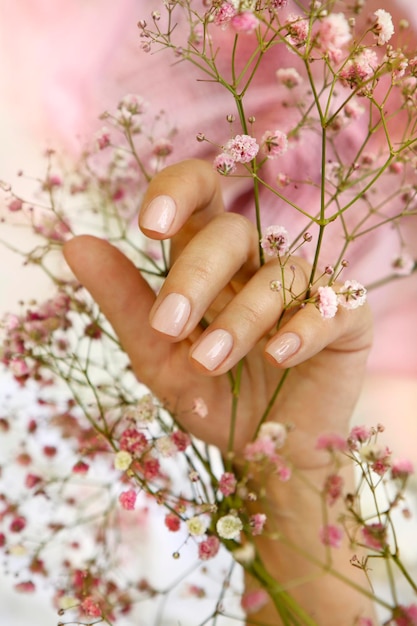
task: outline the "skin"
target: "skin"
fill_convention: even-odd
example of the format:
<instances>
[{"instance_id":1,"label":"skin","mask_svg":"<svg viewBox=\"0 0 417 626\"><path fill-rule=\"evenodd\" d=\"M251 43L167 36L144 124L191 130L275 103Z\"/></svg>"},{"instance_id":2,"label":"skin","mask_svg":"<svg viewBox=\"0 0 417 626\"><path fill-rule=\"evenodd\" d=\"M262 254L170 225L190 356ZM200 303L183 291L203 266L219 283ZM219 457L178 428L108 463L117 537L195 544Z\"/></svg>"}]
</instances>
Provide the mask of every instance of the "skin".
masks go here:
<instances>
[{"instance_id":1,"label":"skin","mask_svg":"<svg viewBox=\"0 0 417 626\"><path fill-rule=\"evenodd\" d=\"M152 180L144 198L138 224L148 238L171 240L171 269L157 297L131 262L107 242L90 236L76 237L65 245L65 258L80 281L90 292L112 325L129 357L137 377L175 412L186 429L226 453L229 435L230 382L227 375L245 355L234 443L234 460L238 463L241 450L252 439L261 416L285 369L292 367L268 419L294 425L285 448L296 470L303 470L309 481L320 488L326 475L328 456L315 450L316 437L324 432L337 432L346 437L351 415L359 395L372 339L372 321L368 305L349 312L341 309L333 319L324 320L314 305L309 304L284 320L276 332L276 325L282 311L282 295L269 289L270 281L280 276L277 261L273 260L259 268L257 232L253 224L240 215L225 213L218 175L203 161L191 160L167 168ZM336 611L338 626L351 626L358 615L372 615L368 600L330 575L318 575L319 570L287 546L266 537L258 540L257 547L270 573L282 583L304 579L291 591L305 609L322 626L333 625ZM316 538L322 521L320 500L294 472L294 477L285 484L272 475L268 479L268 500L263 502L270 529L282 533L293 543L323 561L325 551ZM158 332L152 326L159 307L169 293L187 297L191 304L191 312L182 332L176 337ZM226 330L233 336L233 348L223 362L211 372L193 358L193 352L208 334L219 329ZM149 203L158 196L168 196L175 201L176 213L171 226L163 233L149 228ZM280 364L268 352L289 331L299 338L299 349ZM354 582L365 583L349 562L351 555L347 545L335 553L335 567ZM295 291L302 294L307 289L310 269L304 260L294 257L290 260L295 269ZM210 413L206 419L197 418L190 410L195 397L203 397ZM268 605L255 617L263 623L276 625L280 623L272 605ZM345 468L347 485L352 480L351 468ZM204 330L199 323L203 316L210 323Z\"/></svg>"}]
</instances>

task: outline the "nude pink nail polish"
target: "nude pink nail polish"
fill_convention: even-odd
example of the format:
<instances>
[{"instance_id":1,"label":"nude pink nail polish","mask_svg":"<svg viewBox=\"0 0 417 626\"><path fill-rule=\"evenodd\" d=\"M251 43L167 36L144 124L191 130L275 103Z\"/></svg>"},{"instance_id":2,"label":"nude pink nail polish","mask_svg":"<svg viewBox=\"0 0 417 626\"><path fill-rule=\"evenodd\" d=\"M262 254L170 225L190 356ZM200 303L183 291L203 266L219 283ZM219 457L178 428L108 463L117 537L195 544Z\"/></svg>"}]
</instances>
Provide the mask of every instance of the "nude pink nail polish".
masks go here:
<instances>
[{"instance_id":1,"label":"nude pink nail polish","mask_svg":"<svg viewBox=\"0 0 417 626\"><path fill-rule=\"evenodd\" d=\"M154 314L151 321L151 325L154 329L167 335L175 337L181 334L189 318L191 310L191 306L189 300L183 295L175 293L169 293L161 303Z\"/></svg>"},{"instance_id":2,"label":"nude pink nail polish","mask_svg":"<svg viewBox=\"0 0 417 626\"><path fill-rule=\"evenodd\" d=\"M217 329L205 336L194 350L190 356L204 366L207 370L212 371L221 364L230 353L233 347L233 336L228 332L221 329Z\"/></svg>"},{"instance_id":3,"label":"nude pink nail polish","mask_svg":"<svg viewBox=\"0 0 417 626\"><path fill-rule=\"evenodd\" d=\"M291 332L287 332L282 335L270 344L266 350L266 352L272 356L275 360L279 364L297 352L301 344L300 337L296 334Z\"/></svg>"},{"instance_id":4,"label":"nude pink nail polish","mask_svg":"<svg viewBox=\"0 0 417 626\"><path fill-rule=\"evenodd\" d=\"M176 205L173 199L169 196L160 195L154 198L146 208L140 222L142 227L149 230L163 234L167 232L171 226L175 217L176 211Z\"/></svg>"}]
</instances>

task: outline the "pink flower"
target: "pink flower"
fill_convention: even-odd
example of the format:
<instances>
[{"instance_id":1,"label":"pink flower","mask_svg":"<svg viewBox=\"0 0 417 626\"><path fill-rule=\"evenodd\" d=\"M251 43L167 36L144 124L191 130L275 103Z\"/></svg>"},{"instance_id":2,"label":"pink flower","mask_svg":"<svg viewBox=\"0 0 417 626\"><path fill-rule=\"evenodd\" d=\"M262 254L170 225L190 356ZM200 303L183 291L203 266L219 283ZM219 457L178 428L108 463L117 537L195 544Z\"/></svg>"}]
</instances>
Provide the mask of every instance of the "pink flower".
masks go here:
<instances>
[{"instance_id":1,"label":"pink flower","mask_svg":"<svg viewBox=\"0 0 417 626\"><path fill-rule=\"evenodd\" d=\"M337 500L341 497L344 484L343 478L339 475L335 474L331 474L326 478L324 486L324 491L327 501L330 506L334 505Z\"/></svg>"},{"instance_id":2,"label":"pink flower","mask_svg":"<svg viewBox=\"0 0 417 626\"><path fill-rule=\"evenodd\" d=\"M401 460L396 460L392 461L391 468L391 474L394 479L399 479L404 480L414 473L414 467L412 463L406 459Z\"/></svg>"},{"instance_id":3,"label":"pink flower","mask_svg":"<svg viewBox=\"0 0 417 626\"><path fill-rule=\"evenodd\" d=\"M222 474L222 475L219 481L219 490L224 496L228 496L234 493L236 489L237 480L234 474L230 472L226 472Z\"/></svg>"},{"instance_id":4,"label":"pink flower","mask_svg":"<svg viewBox=\"0 0 417 626\"><path fill-rule=\"evenodd\" d=\"M338 451L343 452L347 450L347 443L345 439L341 436L335 433L330 433L326 434L323 434L318 437L315 446L317 450L326 450L330 452Z\"/></svg>"},{"instance_id":5,"label":"pink flower","mask_svg":"<svg viewBox=\"0 0 417 626\"><path fill-rule=\"evenodd\" d=\"M121 493L119 496L119 500L122 506L125 510L134 510L136 502L137 496L136 492L132 489L131 489Z\"/></svg>"},{"instance_id":6,"label":"pink flower","mask_svg":"<svg viewBox=\"0 0 417 626\"><path fill-rule=\"evenodd\" d=\"M333 318L336 314L338 305L338 298L335 292L332 287L328 286L322 286L318 288L318 293L316 301L316 305L322 315L323 319L329 319Z\"/></svg>"},{"instance_id":7,"label":"pink flower","mask_svg":"<svg viewBox=\"0 0 417 626\"><path fill-rule=\"evenodd\" d=\"M147 449L148 445L148 441L146 437L143 433L139 431L135 428L126 428L120 436L120 449L128 452L135 455L140 455Z\"/></svg>"},{"instance_id":8,"label":"pink flower","mask_svg":"<svg viewBox=\"0 0 417 626\"><path fill-rule=\"evenodd\" d=\"M378 58L375 52L369 48L365 48L345 64L340 72L339 76L343 84L345 84L353 88L359 86L371 78L378 66Z\"/></svg>"},{"instance_id":9,"label":"pink flower","mask_svg":"<svg viewBox=\"0 0 417 626\"><path fill-rule=\"evenodd\" d=\"M342 542L343 534L343 530L339 527L335 525L331 524L327 524L321 528L319 534L321 542L325 545L335 548L340 548Z\"/></svg>"},{"instance_id":10,"label":"pink flower","mask_svg":"<svg viewBox=\"0 0 417 626\"><path fill-rule=\"evenodd\" d=\"M8 210L12 212L17 212L23 209L23 202L19 198L15 198L11 200L8 205Z\"/></svg>"},{"instance_id":11,"label":"pink flower","mask_svg":"<svg viewBox=\"0 0 417 626\"><path fill-rule=\"evenodd\" d=\"M290 14L286 20L287 34L286 38L289 44L297 48L301 48L306 42L308 37L309 28L309 24L308 20L301 17L300 15Z\"/></svg>"},{"instance_id":12,"label":"pink flower","mask_svg":"<svg viewBox=\"0 0 417 626\"><path fill-rule=\"evenodd\" d=\"M83 461L79 460L81 461L76 462L72 468L72 472L76 474L84 475L88 472L89 468L89 465Z\"/></svg>"},{"instance_id":13,"label":"pink flower","mask_svg":"<svg viewBox=\"0 0 417 626\"><path fill-rule=\"evenodd\" d=\"M176 532L178 531L180 527L181 521L178 515L174 513L170 512L166 514L164 522L167 528L172 532Z\"/></svg>"},{"instance_id":14,"label":"pink flower","mask_svg":"<svg viewBox=\"0 0 417 626\"><path fill-rule=\"evenodd\" d=\"M268 158L272 159L282 155L287 151L288 147L288 142L287 135L283 132L279 130L272 131L266 131L262 137L261 142L262 147Z\"/></svg>"},{"instance_id":15,"label":"pink flower","mask_svg":"<svg viewBox=\"0 0 417 626\"><path fill-rule=\"evenodd\" d=\"M256 29L259 24L259 20L252 12L248 11L244 11L233 16L231 20L231 25L236 32L250 34Z\"/></svg>"},{"instance_id":16,"label":"pink flower","mask_svg":"<svg viewBox=\"0 0 417 626\"><path fill-rule=\"evenodd\" d=\"M9 527L11 532L19 533L20 532L26 527L26 520L24 517L20 516L15 516L12 520Z\"/></svg>"},{"instance_id":17,"label":"pink flower","mask_svg":"<svg viewBox=\"0 0 417 626\"><path fill-rule=\"evenodd\" d=\"M184 452L191 443L191 439L189 434L185 432L180 430L175 430L177 431L172 432L170 436L172 441L179 452Z\"/></svg>"},{"instance_id":18,"label":"pink flower","mask_svg":"<svg viewBox=\"0 0 417 626\"><path fill-rule=\"evenodd\" d=\"M265 438L258 438L253 442L246 444L244 451L244 456L245 460L250 461L254 461L271 460L275 458L276 454L276 450L274 442L272 440Z\"/></svg>"},{"instance_id":19,"label":"pink flower","mask_svg":"<svg viewBox=\"0 0 417 626\"><path fill-rule=\"evenodd\" d=\"M407 607L401 606L395 608L393 614L394 623L398 626L417 626L417 604L412 604Z\"/></svg>"},{"instance_id":20,"label":"pink flower","mask_svg":"<svg viewBox=\"0 0 417 626\"><path fill-rule=\"evenodd\" d=\"M370 439L371 435L371 430L367 427L362 425L360 426L355 426L352 428L348 438L349 444L358 442L360 443L364 443Z\"/></svg>"},{"instance_id":21,"label":"pink flower","mask_svg":"<svg viewBox=\"0 0 417 626\"><path fill-rule=\"evenodd\" d=\"M31 593L35 592L36 588L34 583L31 581L25 581L23 582L17 583L14 587L14 588L17 592L26 593Z\"/></svg>"},{"instance_id":22,"label":"pink flower","mask_svg":"<svg viewBox=\"0 0 417 626\"><path fill-rule=\"evenodd\" d=\"M364 542L367 547L372 549L379 550L383 549L386 544L387 540L387 532L385 526L379 522L375 522L377 523L368 524L364 526L361 530L362 536Z\"/></svg>"},{"instance_id":23,"label":"pink flower","mask_svg":"<svg viewBox=\"0 0 417 626\"><path fill-rule=\"evenodd\" d=\"M257 513L250 517L249 523L252 530L252 535L256 536L261 534L263 531L264 526L267 519L265 514Z\"/></svg>"},{"instance_id":24,"label":"pink flower","mask_svg":"<svg viewBox=\"0 0 417 626\"><path fill-rule=\"evenodd\" d=\"M262 589L257 590L249 591L242 596L241 605L243 609L247 614L254 613L258 611L268 603L269 597L266 591Z\"/></svg>"},{"instance_id":25,"label":"pink flower","mask_svg":"<svg viewBox=\"0 0 417 626\"><path fill-rule=\"evenodd\" d=\"M237 13L236 9L231 2L226 1L221 4L216 11L214 19L214 25L225 27Z\"/></svg>"},{"instance_id":26,"label":"pink flower","mask_svg":"<svg viewBox=\"0 0 417 626\"><path fill-rule=\"evenodd\" d=\"M97 147L99 150L103 150L110 145L111 141L111 137L110 132L106 127L103 127L97 132L96 137L96 141Z\"/></svg>"},{"instance_id":27,"label":"pink flower","mask_svg":"<svg viewBox=\"0 0 417 626\"><path fill-rule=\"evenodd\" d=\"M224 147L225 153L231 156L236 163L247 163L254 159L259 151L259 147L255 139L248 135L237 135L228 141Z\"/></svg>"},{"instance_id":28,"label":"pink flower","mask_svg":"<svg viewBox=\"0 0 417 626\"><path fill-rule=\"evenodd\" d=\"M289 249L289 235L287 230L283 226L273 225L267 228L264 235L261 240L261 246L265 251L266 254L270 256L278 256L285 255Z\"/></svg>"},{"instance_id":29,"label":"pink flower","mask_svg":"<svg viewBox=\"0 0 417 626\"><path fill-rule=\"evenodd\" d=\"M351 40L351 34L349 24L344 14L342 13L331 13L321 20L321 21L318 33L318 40L321 51L325 54L327 54L332 61L337 62L341 59L343 46Z\"/></svg>"},{"instance_id":30,"label":"pink flower","mask_svg":"<svg viewBox=\"0 0 417 626\"><path fill-rule=\"evenodd\" d=\"M214 169L220 174L226 176L232 173L236 170L236 163L234 158L230 155L225 153L221 153L215 157L213 164Z\"/></svg>"},{"instance_id":31,"label":"pink flower","mask_svg":"<svg viewBox=\"0 0 417 626\"><path fill-rule=\"evenodd\" d=\"M340 305L347 309L355 309L365 304L367 295L367 291L365 287L355 280L346 280L341 289L338 293L338 301Z\"/></svg>"},{"instance_id":32,"label":"pink flower","mask_svg":"<svg viewBox=\"0 0 417 626\"><path fill-rule=\"evenodd\" d=\"M100 608L97 602L90 596L87 596L81 604L81 608L84 613L89 616L94 617L101 617L102 613Z\"/></svg>"},{"instance_id":33,"label":"pink flower","mask_svg":"<svg viewBox=\"0 0 417 626\"><path fill-rule=\"evenodd\" d=\"M373 28L373 32L377 35L377 45L383 45L390 40L394 33L394 28L391 15L383 9L379 9L374 12L374 16L377 18L375 24Z\"/></svg>"},{"instance_id":34,"label":"pink flower","mask_svg":"<svg viewBox=\"0 0 417 626\"><path fill-rule=\"evenodd\" d=\"M289 89L291 89L301 84L303 80L301 76L295 68L281 68L276 71L276 77L278 82L283 85Z\"/></svg>"},{"instance_id":35,"label":"pink flower","mask_svg":"<svg viewBox=\"0 0 417 626\"><path fill-rule=\"evenodd\" d=\"M198 550L198 555L201 560L205 561L215 557L219 551L220 545L220 540L215 536L210 536L206 538L206 539L199 543Z\"/></svg>"}]
</instances>

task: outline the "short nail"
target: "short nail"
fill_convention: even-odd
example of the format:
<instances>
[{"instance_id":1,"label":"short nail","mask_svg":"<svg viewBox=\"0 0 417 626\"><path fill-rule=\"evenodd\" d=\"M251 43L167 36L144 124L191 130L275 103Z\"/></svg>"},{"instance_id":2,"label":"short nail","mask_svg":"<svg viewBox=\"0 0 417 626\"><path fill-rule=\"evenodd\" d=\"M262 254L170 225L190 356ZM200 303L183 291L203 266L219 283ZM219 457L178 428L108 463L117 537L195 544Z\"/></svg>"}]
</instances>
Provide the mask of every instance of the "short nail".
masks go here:
<instances>
[{"instance_id":1,"label":"short nail","mask_svg":"<svg viewBox=\"0 0 417 626\"><path fill-rule=\"evenodd\" d=\"M206 335L194 350L190 356L204 366L207 370L212 371L221 364L230 353L233 347L233 338L230 333L221 329L217 329Z\"/></svg>"},{"instance_id":2,"label":"short nail","mask_svg":"<svg viewBox=\"0 0 417 626\"><path fill-rule=\"evenodd\" d=\"M141 226L149 230L161 233L166 233L172 225L176 211L176 205L173 199L169 196L160 195L154 198L146 208L141 219Z\"/></svg>"},{"instance_id":3,"label":"short nail","mask_svg":"<svg viewBox=\"0 0 417 626\"><path fill-rule=\"evenodd\" d=\"M275 359L277 363L281 363L288 358L297 352L301 344L300 339L298 335L294 333L289 332L283 334L269 345L266 351L269 354Z\"/></svg>"},{"instance_id":4,"label":"short nail","mask_svg":"<svg viewBox=\"0 0 417 626\"><path fill-rule=\"evenodd\" d=\"M189 318L191 310L191 306L189 300L181 294L170 293L164 299L154 314L151 321L151 326L155 329L165 334L175 337L179 335L182 331Z\"/></svg>"}]
</instances>

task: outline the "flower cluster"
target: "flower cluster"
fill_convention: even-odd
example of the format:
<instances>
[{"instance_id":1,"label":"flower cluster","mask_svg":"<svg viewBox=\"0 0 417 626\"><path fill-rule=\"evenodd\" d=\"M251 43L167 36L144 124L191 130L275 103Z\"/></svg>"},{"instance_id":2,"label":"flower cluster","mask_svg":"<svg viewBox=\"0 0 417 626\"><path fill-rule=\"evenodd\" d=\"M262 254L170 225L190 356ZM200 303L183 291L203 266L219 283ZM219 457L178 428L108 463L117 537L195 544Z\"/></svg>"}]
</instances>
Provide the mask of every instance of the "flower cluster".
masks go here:
<instances>
[{"instance_id":1,"label":"flower cluster","mask_svg":"<svg viewBox=\"0 0 417 626\"><path fill-rule=\"evenodd\" d=\"M55 283L56 293L44 303L21 303L19 313L7 315L2 323L1 362L18 394L34 389L34 414L1 406L0 431L8 456L1 473L0 550L16 575L16 591L32 594L44 578L51 578L56 609L69 620L117 625L127 615L135 622L140 602L170 595L178 580L164 588L144 572L139 572L131 551L152 531L148 513L163 510L161 526L174 544L173 563L187 550L198 563L203 582L192 580L185 586L190 597L206 599L207 569L228 550L230 563L245 567L263 588L243 593L242 609L249 614L263 607L271 590L256 548L258 536L285 543L287 538L276 534L268 514L268 480L308 479L291 459L290 428L269 415L277 397L272 398L250 438L236 451L231 443L224 460L183 429L184 416L204 429L210 410L203 396L193 398L179 410L154 397L135 379L126 355L111 327L80 285L51 270L50 256L80 230L101 235L120 248L158 289L168 270L166 249L140 240L131 227L140 195L153 176L175 156L175 130L160 112L155 118L142 95L128 93L113 110L102 115L103 125L72 174L61 172L54 151L47 152L47 171L32 202L5 188L7 210L13 219L18 212L42 243L23 255L25 263L42 267ZM349 6L311 2L305 10L290 0L206 0L198 10L190 0L169 0L151 14L151 27L144 18L138 26L144 52L164 48L173 51L175 62L193 62L206 82L218 83L230 96L229 132L213 141L200 132L196 139L205 146L218 174L234 177L228 188L243 181L243 193L251 192L258 230L260 266L270 256L279 276L269 286L283 295L284 308L314 306L325 320L364 305L372 285L412 274L417 264L408 248L405 227L417 212L415 113L417 102L417 58L406 47L397 49L389 43L398 29L387 10L379 9L365 20L361 1ZM346 436L336 433L322 433L310 455L317 455L327 474L316 496L321 499L323 518L317 539L323 546L323 568L328 572L332 552L348 542L358 554L351 561L369 581L368 559L385 559L390 580L394 566L415 591L416 587L401 560L393 519L399 510L407 518L406 487L415 469L408 459L393 459L389 447L380 443L382 428L356 427ZM340 275L363 241L366 247L379 228L393 237L398 250L377 276L362 280L340 280ZM263 109L286 111L280 123L269 113L257 119L247 94L266 65L269 75L276 77L274 101ZM406 605L393 592L386 624L416 624L416 604ZM236 593L228 575L221 583L209 618L215 623ZM312 268L302 293L296 292L297 277L291 258L296 253L304 255ZM358 468L359 482L349 493L341 470L348 461ZM231 372L231 425L239 398L239 376ZM370 491L376 510L364 514L361 503L365 491ZM378 487L384 492L384 507L374 497ZM276 220L287 224L294 220L294 236ZM232 40L232 55L224 60L222 54ZM286 595L274 599L287 612ZM371 626L370 620L361 617L362 626Z\"/></svg>"}]
</instances>

